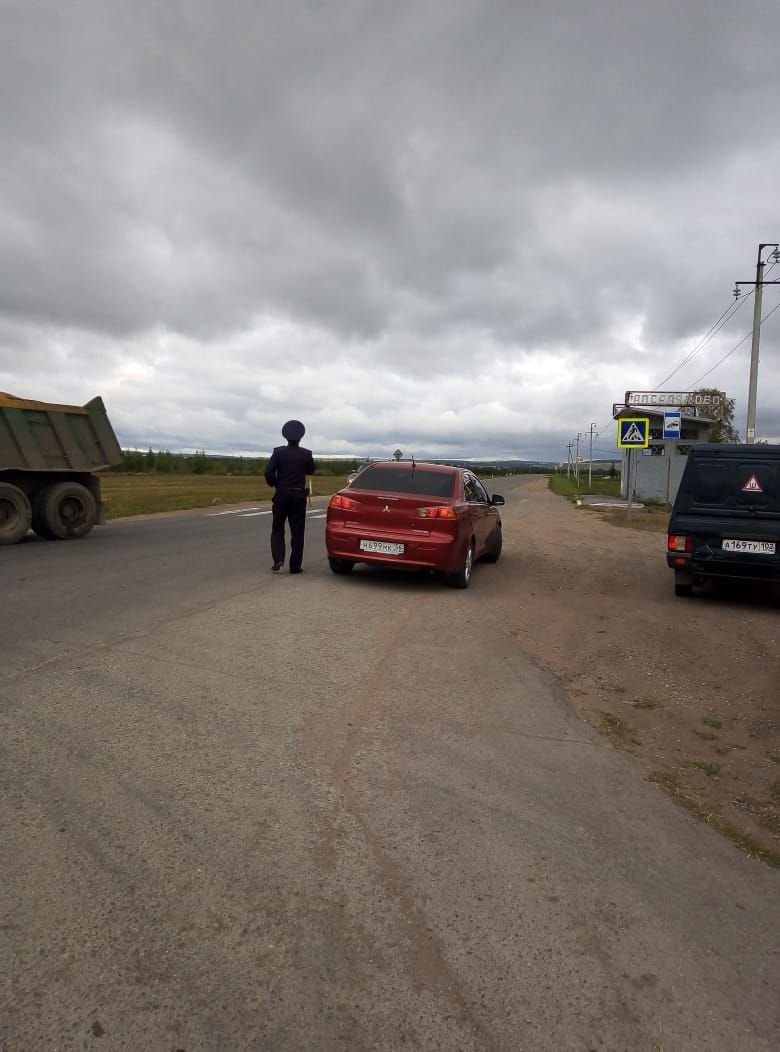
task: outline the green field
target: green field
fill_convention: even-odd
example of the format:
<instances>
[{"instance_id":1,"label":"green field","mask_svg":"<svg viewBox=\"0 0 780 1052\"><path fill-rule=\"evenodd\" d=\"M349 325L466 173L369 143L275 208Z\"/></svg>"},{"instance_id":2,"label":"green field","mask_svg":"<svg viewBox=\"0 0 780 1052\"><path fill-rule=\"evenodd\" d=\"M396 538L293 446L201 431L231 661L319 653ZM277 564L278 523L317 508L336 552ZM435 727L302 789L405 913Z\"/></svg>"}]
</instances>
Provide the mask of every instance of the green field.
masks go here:
<instances>
[{"instance_id":1,"label":"green field","mask_svg":"<svg viewBox=\"0 0 780 1052\"><path fill-rule=\"evenodd\" d=\"M199 475L142 473L144 474L106 474L101 477L101 486L107 520L129 516L272 500L273 493L261 476ZM345 485L345 476L323 475L312 478L313 496L328 496Z\"/></svg>"},{"instance_id":2,"label":"green field","mask_svg":"<svg viewBox=\"0 0 780 1052\"><path fill-rule=\"evenodd\" d=\"M261 475L244 475L153 472L123 473L111 473L101 475L101 490L108 520L131 516L245 503L271 501L273 494ZM313 497L330 495L346 485L346 474L323 474L315 474L310 480Z\"/></svg>"}]
</instances>

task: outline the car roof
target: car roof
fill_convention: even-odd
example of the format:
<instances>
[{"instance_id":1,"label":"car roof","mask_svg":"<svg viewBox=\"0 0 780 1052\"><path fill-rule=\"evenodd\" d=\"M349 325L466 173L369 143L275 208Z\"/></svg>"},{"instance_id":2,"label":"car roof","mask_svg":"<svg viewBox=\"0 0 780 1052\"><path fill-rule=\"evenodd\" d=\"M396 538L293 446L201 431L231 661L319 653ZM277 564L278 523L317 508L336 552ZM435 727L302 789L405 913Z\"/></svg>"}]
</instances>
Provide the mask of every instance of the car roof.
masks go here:
<instances>
[{"instance_id":1,"label":"car roof","mask_svg":"<svg viewBox=\"0 0 780 1052\"><path fill-rule=\"evenodd\" d=\"M367 467L389 467L401 470L405 469L409 470L423 468L444 473L450 473L459 472L465 470L451 465L437 464L420 461L399 461L392 460L388 461L374 461Z\"/></svg>"}]
</instances>

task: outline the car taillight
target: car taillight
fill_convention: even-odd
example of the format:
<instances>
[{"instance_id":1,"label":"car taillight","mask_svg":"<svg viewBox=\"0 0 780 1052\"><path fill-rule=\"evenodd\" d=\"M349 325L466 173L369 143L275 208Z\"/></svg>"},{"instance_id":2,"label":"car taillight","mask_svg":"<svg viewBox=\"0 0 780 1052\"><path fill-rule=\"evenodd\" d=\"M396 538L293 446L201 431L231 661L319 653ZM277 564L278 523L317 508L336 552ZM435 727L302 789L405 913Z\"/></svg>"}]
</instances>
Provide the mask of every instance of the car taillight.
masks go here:
<instances>
[{"instance_id":1,"label":"car taillight","mask_svg":"<svg viewBox=\"0 0 780 1052\"><path fill-rule=\"evenodd\" d=\"M360 507L360 503L357 501L340 494L335 494L331 499L328 506L333 509L350 510L355 510Z\"/></svg>"},{"instance_id":2,"label":"car taillight","mask_svg":"<svg viewBox=\"0 0 780 1052\"><path fill-rule=\"evenodd\" d=\"M449 506L433 506L431 507L422 507L417 510L418 515L424 518L456 519L457 515L455 509Z\"/></svg>"},{"instance_id":3,"label":"car taillight","mask_svg":"<svg viewBox=\"0 0 780 1052\"><path fill-rule=\"evenodd\" d=\"M668 535L668 551L673 552L684 552L691 553L693 550L693 538L689 535Z\"/></svg>"}]
</instances>

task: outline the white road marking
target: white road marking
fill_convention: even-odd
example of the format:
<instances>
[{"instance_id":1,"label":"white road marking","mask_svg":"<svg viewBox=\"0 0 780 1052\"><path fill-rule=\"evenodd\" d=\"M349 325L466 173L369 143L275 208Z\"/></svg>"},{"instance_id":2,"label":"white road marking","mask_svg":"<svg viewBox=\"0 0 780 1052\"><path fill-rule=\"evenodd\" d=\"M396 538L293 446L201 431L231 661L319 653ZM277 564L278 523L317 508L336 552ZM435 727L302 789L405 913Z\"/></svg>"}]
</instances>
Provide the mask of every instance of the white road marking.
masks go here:
<instances>
[{"instance_id":1,"label":"white road marking","mask_svg":"<svg viewBox=\"0 0 780 1052\"><path fill-rule=\"evenodd\" d=\"M242 509L233 509L224 511L207 513L207 517L230 515L236 515L243 518L254 517L273 514L271 509L256 511L246 511ZM312 519L321 519L326 517L327 513L326 511L307 512L307 518Z\"/></svg>"}]
</instances>

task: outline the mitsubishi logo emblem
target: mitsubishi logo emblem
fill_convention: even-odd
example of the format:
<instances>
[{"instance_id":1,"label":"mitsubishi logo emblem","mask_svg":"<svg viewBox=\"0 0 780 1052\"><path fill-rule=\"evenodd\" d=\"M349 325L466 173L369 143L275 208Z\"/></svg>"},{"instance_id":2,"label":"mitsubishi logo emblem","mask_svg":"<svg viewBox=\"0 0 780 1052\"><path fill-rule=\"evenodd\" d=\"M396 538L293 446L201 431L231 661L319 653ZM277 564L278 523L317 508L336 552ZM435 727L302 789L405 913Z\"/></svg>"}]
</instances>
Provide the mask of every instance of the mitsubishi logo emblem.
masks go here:
<instances>
[{"instance_id":1,"label":"mitsubishi logo emblem","mask_svg":"<svg viewBox=\"0 0 780 1052\"><path fill-rule=\"evenodd\" d=\"M390 509L389 505L385 505L384 509L383 507L383 512L390 512L391 509Z\"/></svg>"}]
</instances>

